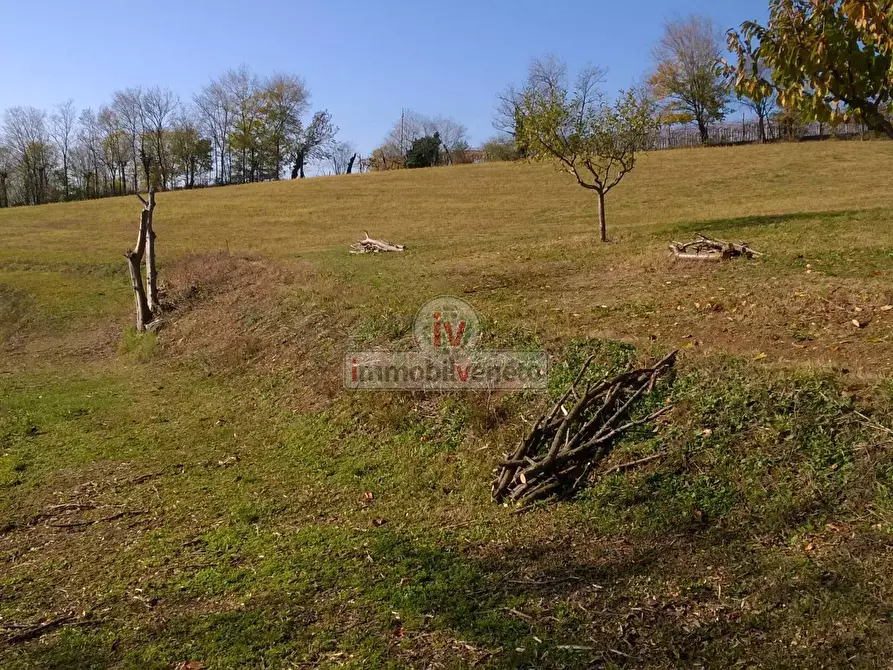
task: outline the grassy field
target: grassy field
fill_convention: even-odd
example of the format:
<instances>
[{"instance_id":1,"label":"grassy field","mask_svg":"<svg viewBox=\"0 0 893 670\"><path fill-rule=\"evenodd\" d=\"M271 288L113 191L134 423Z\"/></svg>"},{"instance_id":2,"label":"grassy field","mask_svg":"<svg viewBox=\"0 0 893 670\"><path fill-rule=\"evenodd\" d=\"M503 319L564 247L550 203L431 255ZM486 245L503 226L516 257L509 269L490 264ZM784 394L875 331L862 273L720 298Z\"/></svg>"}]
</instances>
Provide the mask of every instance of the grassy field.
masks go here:
<instances>
[{"instance_id":1,"label":"grassy field","mask_svg":"<svg viewBox=\"0 0 893 670\"><path fill-rule=\"evenodd\" d=\"M608 200L609 245L598 244L594 198L546 166L499 164L352 176L159 194L156 215L161 278L172 315L160 334L140 336L128 329L133 309L123 252L134 239L140 206L134 197L0 211L0 668L174 668L180 661L203 661L208 668L391 667L603 667L733 666L886 667L893 654L893 284L893 143L826 142L811 144L664 152L649 155ZM630 433L607 466L664 453L641 468L598 477L578 498L518 514L489 500L492 470L549 400L548 394L354 393L342 389L342 357L350 348L408 347L413 316L424 301L442 294L462 296L482 315L487 347L541 347L551 355L553 395L591 353L604 371L678 348L682 357L669 393L677 406L660 425ZM671 261L666 243L700 232L748 242L767 256L752 262L697 266ZM363 232L408 245L407 253L351 257L346 250Z\"/></svg>"}]
</instances>

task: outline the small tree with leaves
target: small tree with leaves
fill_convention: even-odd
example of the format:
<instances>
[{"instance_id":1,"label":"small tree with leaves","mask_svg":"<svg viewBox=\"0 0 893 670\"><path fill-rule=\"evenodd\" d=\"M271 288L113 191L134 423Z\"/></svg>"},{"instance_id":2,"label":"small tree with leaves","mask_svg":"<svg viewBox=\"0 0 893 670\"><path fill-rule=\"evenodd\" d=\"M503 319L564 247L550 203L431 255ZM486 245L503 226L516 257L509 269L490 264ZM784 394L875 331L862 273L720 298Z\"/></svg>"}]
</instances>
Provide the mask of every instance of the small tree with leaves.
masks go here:
<instances>
[{"instance_id":1,"label":"small tree with leaves","mask_svg":"<svg viewBox=\"0 0 893 670\"><path fill-rule=\"evenodd\" d=\"M553 162L561 170L573 175L581 187L595 191L598 197L598 209L601 241L607 242L605 200L607 194L634 168L639 153L650 146L658 127L653 102L644 91L621 91L615 103L609 104L597 88L604 74L600 69L591 67L581 72L572 91L567 84L565 71L553 72L546 78L536 77L534 71L520 97L518 109L522 122L519 126L523 141L532 159ZM540 66L535 62L532 71Z\"/></svg>"}]
</instances>

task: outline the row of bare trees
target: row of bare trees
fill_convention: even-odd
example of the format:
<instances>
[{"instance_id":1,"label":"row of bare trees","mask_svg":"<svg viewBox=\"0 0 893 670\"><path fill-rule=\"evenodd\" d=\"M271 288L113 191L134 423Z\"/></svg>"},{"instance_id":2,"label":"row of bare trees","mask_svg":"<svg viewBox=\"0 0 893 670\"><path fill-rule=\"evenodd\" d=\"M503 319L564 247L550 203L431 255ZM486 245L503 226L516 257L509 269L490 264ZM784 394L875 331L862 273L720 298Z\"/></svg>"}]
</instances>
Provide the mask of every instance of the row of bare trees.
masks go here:
<instances>
[{"instance_id":1,"label":"row of bare trees","mask_svg":"<svg viewBox=\"0 0 893 670\"><path fill-rule=\"evenodd\" d=\"M310 111L310 91L301 77L282 73L262 78L243 66L211 80L193 99L185 102L166 88L130 88L114 92L109 102L96 109L78 110L70 99L49 112L33 107L14 107L4 111L0 125L0 207L130 194L147 191L303 177L312 163L322 172L342 173L363 167L350 143L336 141L337 128L327 110Z\"/></svg>"}]
</instances>

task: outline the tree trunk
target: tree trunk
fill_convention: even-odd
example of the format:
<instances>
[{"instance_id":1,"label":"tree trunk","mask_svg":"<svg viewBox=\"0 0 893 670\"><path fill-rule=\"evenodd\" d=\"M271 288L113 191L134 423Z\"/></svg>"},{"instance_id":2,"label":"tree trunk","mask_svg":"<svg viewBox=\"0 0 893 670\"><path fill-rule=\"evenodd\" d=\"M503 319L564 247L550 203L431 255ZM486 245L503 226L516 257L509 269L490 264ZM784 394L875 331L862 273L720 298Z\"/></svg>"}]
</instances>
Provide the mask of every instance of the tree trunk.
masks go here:
<instances>
[{"instance_id":1,"label":"tree trunk","mask_svg":"<svg viewBox=\"0 0 893 670\"><path fill-rule=\"evenodd\" d=\"M603 243L608 241L607 235L605 205L605 195L604 191L598 191L598 208L599 220L600 238Z\"/></svg>"},{"instance_id":2,"label":"tree trunk","mask_svg":"<svg viewBox=\"0 0 893 670\"><path fill-rule=\"evenodd\" d=\"M351 174L352 172L353 166L357 156L355 152L352 157L350 159L346 170L346 174Z\"/></svg>"},{"instance_id":3,"label":"tree trunk","mask_svg":"<svg viewBox=\"0 0 893 670\"><path fill-rule=\"evenodd\" d=\"M149 211L145 208L141 214L141 220L137 243L134 249L127 252L126 256L135 298L136 316L136 327L139 332L143 332L152 319L152 312L149 308L145 291L143 285L140 267L146 246L149 217Z\"/></svg>"},{"instance_id":4,"label":"tree trunk","mask_svg":"<svg viewBox=\"0 0 893 670\"><path fill-rule=\"evenodd\" d=\"M68 176L69 172L68 165L67 153L63 153L63 169L64 191L65 201L68 201L70 196L69 178Z\"/></svg>"},{"instance_id":5,"label":"tree trunk","mask_svg":"<svg viewBox=\"0 0 893 670\"><path fill-rule=\"evenodd\" d=\"M155 249L155 241L156 237L153 227L153 216L155 205L155 194L154 190L150 190L148 196L148 203L144 210L147 214L146 235L146 282L148 289L148 306L151 312L157 311L159 306L159 299L157 283L157 273Z\"/></svg>"},{"instance_id":6,"label":"tree trunk","mask_svg":"<svg viewBox=\"0 0 893 670\"><path fill-rule=\"evenodd\" d=\"M699 119L697 123L698 123L698 127L700 136L701 144L705 146L709 143L709 129L706 123Z\"/></svg>"},{"instance_id":7,"label":"tree trunk","mask_svg":"<svg viewBox=\"0 0 893 670\"><path fill-rule=\"evenodd\" d=\"M303 178L304 176L304 168L305 156L303 152L299 152L296 156L294 165L292 169L291 176L292 179Z\"/></svg>"},{"instance_id":8,"label":"tree trunk","mask_svg":"<svg viewBox=\"0 0 893 670\"><path fill-rule=\"evenodd\" d=\"M765 117L761 114L759 117L759 143L761 144L765 143L766 139L766 130Z\"/></svg>"}]
</instances>

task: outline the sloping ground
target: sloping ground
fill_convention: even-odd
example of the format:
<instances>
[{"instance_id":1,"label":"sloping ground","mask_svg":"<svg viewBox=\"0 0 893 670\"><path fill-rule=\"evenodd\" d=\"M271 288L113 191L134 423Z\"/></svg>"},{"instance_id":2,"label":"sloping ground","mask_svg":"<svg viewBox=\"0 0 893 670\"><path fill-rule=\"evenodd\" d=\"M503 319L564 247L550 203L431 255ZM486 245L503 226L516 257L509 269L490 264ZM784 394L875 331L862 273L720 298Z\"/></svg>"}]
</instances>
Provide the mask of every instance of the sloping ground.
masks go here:
<instances>
[{"instance_id":1,"label":"sloping ground","mask_svg":"<svg viewBox=\"0 0 893 670\"><path fill-rule=\"evenodd\" d=\"M893 147L883 143L824 144L655 153L609 199L610 246L596 243L592 198L546 167L495 165L322 179L159 195L157 226L166 296L176 310L158 337L122 332L132 309L122 251L131 242L139 205L130 199L0 211L0 631L0 665L4 667L173 667L182 660L202 660L208 668L354 666L649 667L688 665L883 666L891 656L893 489L891 361L893 220ZM579 498L518 515L489 501L490 473L549 399L543 394L347 393L341 386L343 354L353 347L409 347L413 315L425 300L444 293L470 300L484 320L487 347L542 347L552 356L553 397L591 353L603 371L674 348L683 350L678 374L652 401L677 403L664 422L629 435L607 466L662 454L642 467L601 477ZM706 267L675 264L665 243L697 232L747 241L768 255L759 261ZM407 253L353 258L346 250L365 231L410 246Z\"/></svg>"}]
</instances>

